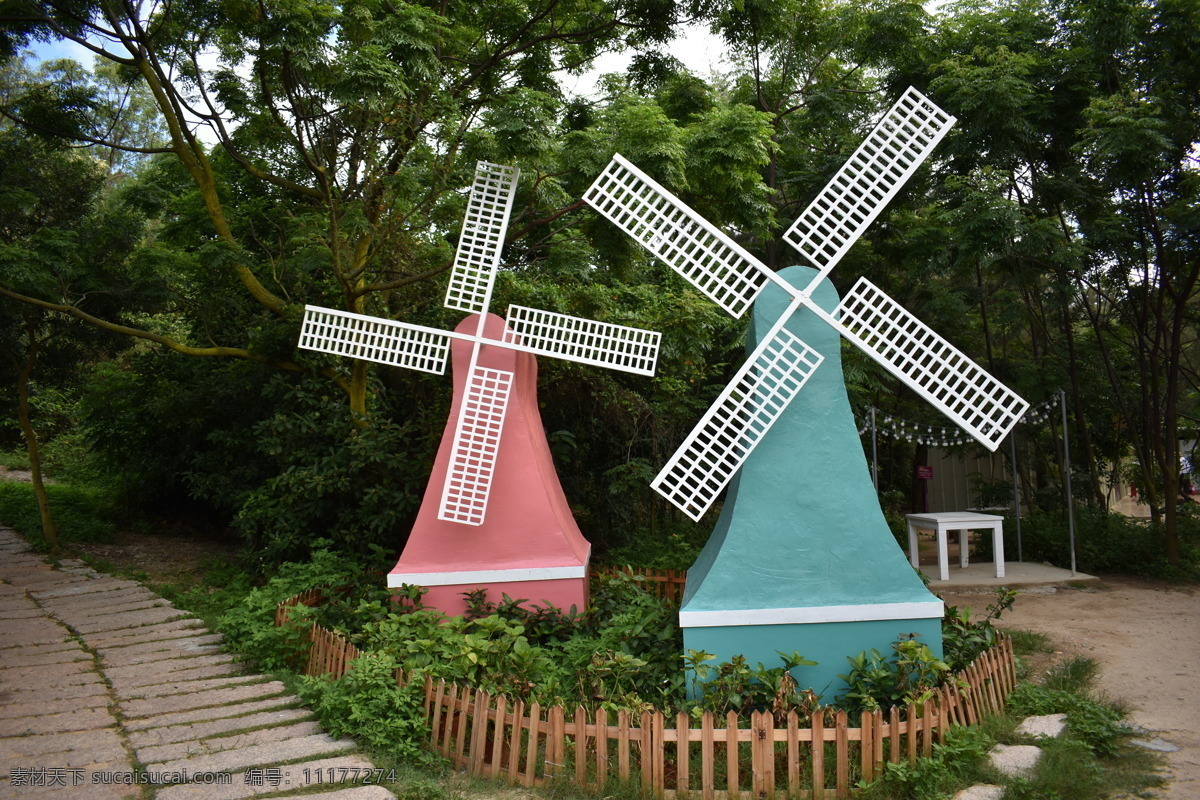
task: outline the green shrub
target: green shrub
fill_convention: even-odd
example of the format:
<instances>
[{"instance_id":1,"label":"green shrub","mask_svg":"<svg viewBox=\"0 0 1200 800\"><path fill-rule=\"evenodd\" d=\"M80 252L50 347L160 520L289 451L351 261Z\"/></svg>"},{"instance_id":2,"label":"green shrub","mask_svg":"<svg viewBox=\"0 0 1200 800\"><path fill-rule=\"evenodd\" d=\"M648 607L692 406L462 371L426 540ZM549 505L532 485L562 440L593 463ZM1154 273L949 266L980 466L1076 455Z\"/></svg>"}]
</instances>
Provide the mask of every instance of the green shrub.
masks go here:
<instances>
[{"instance_id":1,"label":"green shrub","mask_svg":"<svg viewBox=\"0 0 1200 800\"><path fill-rule=\"evenodd\" d=\"M310 589L378 585L375 580L363 578L377 569L358 560L332 551L327 540L315 540L311 560L282 564L275 575L262 586L252 589L239 604L231 608L219 618L218 627L230 647L265 670L295 669L301 666L300 659L307 650L307 627L319 611L300 606L291 610L289 617L291 624L275 627L274 616L278 603Z\"/></svg>"},{"instance_id":2,"label":"green shrub","mask_svg":"<svg viewBox=\"0 0 1200 800\"><path fill-rule=\"evenodd\" d=\"M949 677L951 670L946 662L935 657L928 646L916 640L915 636L893 643L890 659L874 649L847 658L851 666L850 673L837 676L847 683L848 691L838 698L837 705L853 715L880 710L887 711L893 707L926 702L934 690Z\"/></svg>"},{"instance_id":3,"label":"green shrub","mask_svg":"<svg viewBox=\"0 0 1200 800\"><path fill-rule=\"evenodd\" d=\"M860 785L861 793L856 796L865 800L942 800L969 783L980 767L994 742L982 728L954 726L948 732L945 744L934 744L931 758L921 758L911 765L906 761L884 764L882 774L874 781Z\"/></svg>"},{"instance_id":4,"label":"green shrub","mask_svg":"<svg viewBox=\"0 0 1200 800\"><path fill-rule=\"evenodd\" d=\"M326 730L334 736L352 736L361 742L405 758L421 762L431 762L436 759L426 747L430 734L424 711L424 683L418 679L399 686L394 674L399 664L394 656L385 652L369 652L357 658L344 676L335 680L327 676L303 678L300 694L317 714Z\"/></svg>"},{"instance_id":5,"label":"green shrub","mask_svg":"<svg viewBox=\"0 0 1200 800\"><path fill-rule=\"evenodd\" d=\"M1079 506L1075 512L1076 563L1079 569L1086 572L1131 574L1147 577L1162 577L1169 571L1159 527L1147 520L1141 520L1087 506ZM1070 567L1069 527L1064 515L1036 513L1022 521L1023 554L1027 561L1044 561L1063 568ZM1193 524L1190 519L1181 526L1182 539L1193 549L1197 540L1193 536ZM1015 531L1006 528L1006 539L1015 543ZM1200 563L1190 551L1192 564Z\"/></svg>"},{"instance_id":6,"label":"green shrub","mask_svg":"<svg viewBox=\"0 0 1200 800\"><path fill-rule=\"evenodd\" d=\"M953 672L958 672L970 665L980 654L997 643L999 633L994 624L1006 610L1010 610L1017 596L1017 590L1002 588L997 591L996 600L987 607L987 612L981 619L973 620L971 608L946 607L942 627L944 658Z\"/></svg>"}]
</instances>

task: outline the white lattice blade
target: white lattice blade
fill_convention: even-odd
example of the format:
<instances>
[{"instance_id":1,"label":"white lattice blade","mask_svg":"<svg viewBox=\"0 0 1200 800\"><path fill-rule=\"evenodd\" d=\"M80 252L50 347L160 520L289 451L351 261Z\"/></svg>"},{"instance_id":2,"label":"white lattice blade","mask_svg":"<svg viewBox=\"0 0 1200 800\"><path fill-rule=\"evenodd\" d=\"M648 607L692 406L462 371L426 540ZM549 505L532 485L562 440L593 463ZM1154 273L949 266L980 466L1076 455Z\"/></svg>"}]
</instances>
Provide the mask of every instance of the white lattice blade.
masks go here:
<instances>
[{"instance_id":1,"label":"white lattice blade","mask_svg":"<svg viewBox=\"0 0 1200 800\"><path fill-rule=\"evenodd\" d=\"M653 481L651 486L696 522L701 518L824 358L785 328L774 336L764 339Z\"/></svg>"},{"instance_id":2,"label":"white lattice blade","mask_svg":"<svg viewBox=\"0 0 1200 800\"><path fill-rule=\"evenodd\" d=\"M305 311L299 343L301 348L351 357L389 365L400 366L436 374L443 374L446 366L451 338L446 332L421 326L309 305Z\"/></svg>"},{"instance_id":3,"label":"white lattice blade","mask_svg":"<svg viewBox=\"0 0 1200 800\"><path fill-rule=\"evenodd\" d=\"M469 313L485 313L488 307L515 193L519 169L480 161L477 167L445 302L446 307Z\"/></svg>"},{"instance_id":4,"label":"white lattice blade","mask_svg":"<svg viewBox=\"0 0 1200 800\"><path fill-rule=\"evenodd\" d=\"M832 315L841 334L885 367L985 446L994 451L1028 408L1028 403L1013 392L863 277L842 300Z\"/></svg>"},{"instance_id":5,"label":"white lattice blade","mask_svg":"<svg viewBox=\"0 0 1200 800\"><path fill-rule=\"evenodd\" d=\"M740 317L765 285L768 269L735 242L627 160L617 154L584 195L584 200L628 234L641 245L689 281L734 317Z\"/></svg>"},{"instance_id":6,"label":"white lattice blade","mask_svg":"<svg viewBox=\"0 0 1200 800\"><path fill-rule=\"evenodd\" d=\"M520 345L520 349L537 354L649 376L654 375L661 334L641 329L607 323L546 311L511 305L508 310L506 341Z\"/></svg>"},{"instance_id":7,"label":"white lattice blade","mask_svg":"<svg viewBox=\"0 0 1200 800\"><path fill-rule=\"evenodd\" d=\"M956 119L942 110L910 86L786 233L783 237L820 271L810 286L815 287L839 261L932 151L953 125Z\"/></svg>"},{"instance_id":8,"label":"white lattice blade","mask_svg":"<svg viewBox=\"0 0 1200 800\"><path fill-rule=\"evenodd\" d=\"M456 429L447 474L437 519L479 526L484 521L506 411L514 376L512 372L477 366L469 373Z\"/></svg>"}]
</instances>

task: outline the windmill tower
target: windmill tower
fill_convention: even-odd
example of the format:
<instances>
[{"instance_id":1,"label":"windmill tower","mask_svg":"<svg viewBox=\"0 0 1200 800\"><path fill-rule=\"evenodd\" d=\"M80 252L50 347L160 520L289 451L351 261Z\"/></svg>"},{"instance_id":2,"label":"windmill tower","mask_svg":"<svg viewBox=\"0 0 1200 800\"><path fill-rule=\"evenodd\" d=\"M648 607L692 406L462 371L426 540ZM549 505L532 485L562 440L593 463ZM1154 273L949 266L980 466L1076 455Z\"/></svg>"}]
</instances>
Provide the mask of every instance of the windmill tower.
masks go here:
<instances>
[{"instance_id":1,"label":"windmill tower","mask_svg":"<svg viewBox=\"0 0 1200 800\"><path fill-rule=\"evenodd\" d=\"M556 475L537 405L536 354L650 376L654 372L660 337L659 333L512 305L505 320L488 312L519 173L515 168L479 162L444 305L468 314L453 332L314 306L307 307L300 339L303 348L443 375L448 359L454 363L454 394L450 414L417 520L387 585L417 584L429 588L424 602L454 615L464 610L463 592L484 586L495 601L504 593L515 599L549 602L563 608L586 605L589 546L576 525Z\"/></svg>"},{"instance_id":2,"label":"windmill tower","mask_svg":"<svg viewBox=\"0 0 1200 800\"><path fill-rule=\"evenodd\" d=\"M942 603L925 590L890 533L870 481L841 375L839 336L851 342L993 451L1028 407L1025 402L864 278L840 300L826 277L953 125L954 119L910 87L783 236L813 267L795 267L775 273L618 154L585 195L587 202L736 318L755 304L745 363L651 484L693 520L698 520L728 484L729 492L715 531L690 573L680 617L686 648L774 663L776 650L797 650L820 664L798 670L799 681L820 691L836 687L847 656L872 647L885 651L900 634L915 632L938 653Z\"/></svg>"}]
</instances>

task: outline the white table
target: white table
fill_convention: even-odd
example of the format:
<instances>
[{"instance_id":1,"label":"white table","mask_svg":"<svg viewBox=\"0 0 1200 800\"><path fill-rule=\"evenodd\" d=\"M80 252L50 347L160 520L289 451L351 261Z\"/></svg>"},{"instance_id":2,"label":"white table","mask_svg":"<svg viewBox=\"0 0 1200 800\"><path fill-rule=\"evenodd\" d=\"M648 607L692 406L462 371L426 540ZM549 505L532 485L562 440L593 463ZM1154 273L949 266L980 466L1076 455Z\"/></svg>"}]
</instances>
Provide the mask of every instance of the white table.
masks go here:
<instances>
[{"instance_id":1,"label":"white table","mask_svg":"<svg viewBox=\"0 0 1200 800\"><path fill-rule=\"evenodd\" d=\"M938 556L939 580L945 581L949 580L947 541L947 532L958 531L960 546L960 567L964 568L968 566L969 549L967 539L969 530L991 529L993 534L995 570L995 576L1002 579L1005 575L1003 549L1003 516L968 512L936 512L921 514L907 514L907 522L911 565L915 568L919 568L917 529L936 531Z\"/></svg>"}]
</instances>

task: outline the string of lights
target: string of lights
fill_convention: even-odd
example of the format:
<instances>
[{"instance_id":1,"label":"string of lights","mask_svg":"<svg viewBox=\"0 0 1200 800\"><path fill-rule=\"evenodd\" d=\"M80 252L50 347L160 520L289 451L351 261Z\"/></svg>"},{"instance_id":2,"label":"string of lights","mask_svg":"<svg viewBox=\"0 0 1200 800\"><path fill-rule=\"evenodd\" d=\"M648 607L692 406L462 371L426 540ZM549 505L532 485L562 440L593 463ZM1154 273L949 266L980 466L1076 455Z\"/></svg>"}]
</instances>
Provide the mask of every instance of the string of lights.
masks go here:
<instances>
[{"instance_id":1,"label":"string of lights","mask_svg":"<svg viewBox=\"0 0 1200 800\"><path fill-rule=\"evenodd\" d=\"M877 433L893 438L924 445L954 446L974 442L973 438L956 427L935 426L916 422L887 414L871 407L868 412L875 411L875 426ZM1036 425L1046 421L1057 407L1059 402L1059 396L1058 392L1035 406L1030 407L1018 422L1022 424ZM871 430L869 415L859 429L860 437Z\"/></svg>"}]
</instances>

